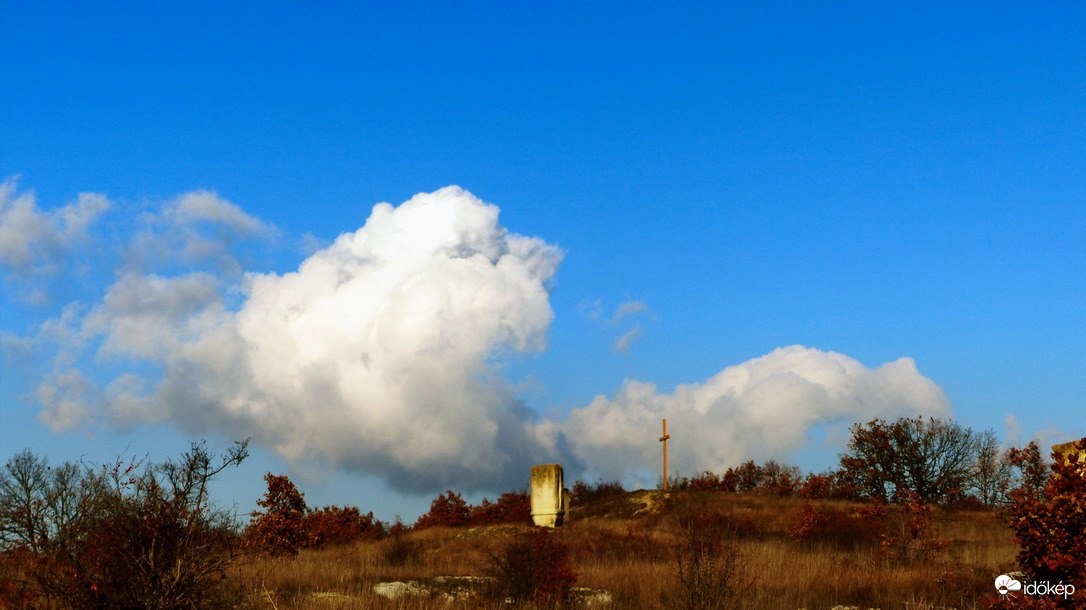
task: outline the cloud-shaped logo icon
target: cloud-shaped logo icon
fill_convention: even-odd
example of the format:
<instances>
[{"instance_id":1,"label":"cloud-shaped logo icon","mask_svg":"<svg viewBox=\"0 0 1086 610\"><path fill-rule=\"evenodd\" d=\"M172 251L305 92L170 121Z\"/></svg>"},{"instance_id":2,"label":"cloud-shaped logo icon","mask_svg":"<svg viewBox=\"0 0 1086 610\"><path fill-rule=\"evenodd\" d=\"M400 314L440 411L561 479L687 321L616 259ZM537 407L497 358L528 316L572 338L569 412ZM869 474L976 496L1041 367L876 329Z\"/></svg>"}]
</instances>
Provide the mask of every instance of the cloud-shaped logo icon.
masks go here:
<instances>
[{"instance_id":1,"label":"cloud-shaped logo icon","mask_svg":"<svg viewBox=\"0 0 1086 610\"><path fill-rule=\"evenodd\" d=\"M995 586L1001 595L1005 595L1011 591L1017 591L1021 590L1022 586L1021 582L1012 578L1005 574L995 578Z\"/></svg>"}]
</instances>

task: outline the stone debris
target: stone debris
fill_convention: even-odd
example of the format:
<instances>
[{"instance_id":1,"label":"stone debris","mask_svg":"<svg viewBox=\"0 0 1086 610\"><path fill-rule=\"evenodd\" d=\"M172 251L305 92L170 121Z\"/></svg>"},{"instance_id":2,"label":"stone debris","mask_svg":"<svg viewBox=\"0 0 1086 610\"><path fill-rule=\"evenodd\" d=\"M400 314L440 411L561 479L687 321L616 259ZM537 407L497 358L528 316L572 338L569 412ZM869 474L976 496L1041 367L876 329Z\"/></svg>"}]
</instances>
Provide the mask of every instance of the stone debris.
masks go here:
<instances>
[{"instance_id":1,"label":"stone debris","mask_svg":"<svg viewBox=\"0 0 1086 610\"><path fill-rule=\"evenodd\" d=\"M487 577L464 576L460 577L438 576L427 581L385 582L374 585L374 592L390 600L422 596L437 600L443 600L448 604L466 601L477 596L484 587L494 579ZM612 597L607 591L583 587L571 587L571 594L574 607L598 607L612 604ZM512 599L505 602L511 603Z\"/></svg>"},{"instance_id":2,"label":"stone debris","mask_svg":"<svg viewBox=\"0 0 1086 610\"><path fill-rule=\"evenodd\" d=\"M582 587L571 587L571 593L577 604L584 607L602 606L611 604L613 600L611 595L605 590Z\"/></svg>"},{"instance_id":3,"label":"stone debris","mask_svg":"<svg viewBox=\"0 0 1086 610\"><path fill-rule=\"evenodd\" d=\"M423 595L430 595L431 591L427 588L414 581L403 582L397 581L393 582L379 583L373 586L375 593L391 600L395 600L404 597L411 597Z\"/></svg>"},{"instance_id":4,"label":"stone debris","mask_svg":"<svg viewBox=\"0 0 1086 610\"><path fill-rule=\"evenodd\" d=\"M354 600L355 598L351 596L334 592L314 592L309 595L310 598L321 601L334 602L345 602Z\"/></svg>"}]
</instances>

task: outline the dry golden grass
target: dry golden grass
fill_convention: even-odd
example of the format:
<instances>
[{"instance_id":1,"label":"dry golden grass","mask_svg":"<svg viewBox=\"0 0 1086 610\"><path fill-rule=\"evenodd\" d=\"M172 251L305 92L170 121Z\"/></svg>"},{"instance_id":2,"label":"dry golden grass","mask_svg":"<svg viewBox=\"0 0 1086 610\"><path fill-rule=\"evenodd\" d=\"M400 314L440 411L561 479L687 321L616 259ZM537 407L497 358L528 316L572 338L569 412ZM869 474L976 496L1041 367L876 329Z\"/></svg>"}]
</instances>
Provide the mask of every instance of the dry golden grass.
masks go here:
<instances>
[{"instance_id":1,"label":"dry golden grass","mask_svg":"<svg viewBox=\"0 0 1086 610\"><path fill-rule=\"evenodd\" d=\"M876 545L796 544L785 533L804 504L802 500L758 495L708 492L639 492L608 501L609 505L573 513L570 522L556 533L569 550L579 586L603 589L613 594L613 608L662 608L677 582L674 554L681 517L702 512L721 512L741 526L733 547L743 559L724 563L753 577L752 587L740 594L740 607L756 609L821 609L843 604L875 608L976 608L980 597L991 592L995 576L1014 569L1016 546L1009 528L993 513L934 511L936 537L948 543L947 549L921 561L878 561ZM391 540L361 542L328 549L303 551L295 558L252 557L231 578L252 592L251 599L257 607L290 610L341 608L447 608L443 600L409 599L392 602L372 592L378 582L485 574L491 554L517 529L517 525L474 528L435 528L407 534L405 540L417 548L417 561L392 566L385 560ZM860 505L843 502L817 503L853 515ZM474 607L487 607L477 600Z\"/></svg>"}]
</instances>

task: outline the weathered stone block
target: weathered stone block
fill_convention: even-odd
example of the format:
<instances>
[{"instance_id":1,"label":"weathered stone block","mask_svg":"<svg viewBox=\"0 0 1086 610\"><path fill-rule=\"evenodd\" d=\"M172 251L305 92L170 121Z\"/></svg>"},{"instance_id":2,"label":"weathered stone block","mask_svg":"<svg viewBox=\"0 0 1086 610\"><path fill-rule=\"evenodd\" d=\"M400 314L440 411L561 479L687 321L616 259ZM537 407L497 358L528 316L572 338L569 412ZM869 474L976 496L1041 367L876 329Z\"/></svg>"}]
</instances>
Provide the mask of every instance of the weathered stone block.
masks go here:
<instances>
[{"instance_id":1,"label":"weathered stone block","mask_svg":"<svg viewBox=\"0 0 1086 610\"><path fill-rule=\"evenodd\" d=\"M1079 440L1061 444L1052 445L1052 450L1064 460L1077 459L1082 459L1078 457L1086 454L1086 437Z\"/></svg>"},{"instance_id":2,"label":"weathered stone block","mask_svg":"<svg viewBox=\"0 0 1086 610\"><path fill-rule=\"evenodd\" d=\"M562 525L568 513L569 505L569 492L564 488L563 467L559 464L534 465L531 469L531 512L533 521L536 526L551 527Z\"/></svg>"}]
</instances>

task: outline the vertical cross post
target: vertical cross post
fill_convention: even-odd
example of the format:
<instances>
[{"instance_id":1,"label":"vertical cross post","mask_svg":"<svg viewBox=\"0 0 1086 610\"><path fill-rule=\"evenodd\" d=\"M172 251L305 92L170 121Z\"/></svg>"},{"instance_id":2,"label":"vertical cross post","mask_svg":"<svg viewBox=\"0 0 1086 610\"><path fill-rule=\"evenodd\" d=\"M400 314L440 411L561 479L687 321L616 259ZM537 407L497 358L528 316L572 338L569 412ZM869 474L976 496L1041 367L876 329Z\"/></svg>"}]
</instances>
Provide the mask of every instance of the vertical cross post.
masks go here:
<instances>
[{"instance_id":1,"label":"vertical cross post","mask_svg":"<svg viewBox=\"0 0 1086 610\"><path fill-rule=\"evenodd\" d=\"M664 491L667 491L668 487L667 466L667 441L670 437L666 431L666 417L663 421L663 434L658 440L663 443L663 477Z\"/></svg>"}]
</instances>

